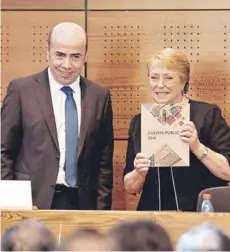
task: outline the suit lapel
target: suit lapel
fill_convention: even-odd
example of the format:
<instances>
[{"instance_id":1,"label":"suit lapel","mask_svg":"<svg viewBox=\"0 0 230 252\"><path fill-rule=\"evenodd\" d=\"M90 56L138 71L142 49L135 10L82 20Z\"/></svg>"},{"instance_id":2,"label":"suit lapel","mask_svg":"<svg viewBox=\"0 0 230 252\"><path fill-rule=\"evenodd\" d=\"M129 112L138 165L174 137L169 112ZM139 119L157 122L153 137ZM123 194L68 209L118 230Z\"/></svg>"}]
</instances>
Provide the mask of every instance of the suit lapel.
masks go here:
<instances>
[{"instance_id":1,"label":"suit lapel","mask_svg":"<svg viewBox=\"0 0 230 252\"><path fill-rule=\"evenodd\" d=\"M47 69L36 77L37 84L39 84L35 86L35 91L38 101L40 107L41 107L46 123L51 135L57 149L59 152L59 148L57 135L55 119L54 114L52 102L50 90L49 86L48 73ZM89 84L85 78L81 77L80 81L81 95L81 122L78 146L78 156L80 156L84 143L89 125L92 110L90 98L87 92L87 87L88 89Z\"/></svg>"},{"instance_id":2,"label":"suit lapel","mask_svg":"<svg viewBox=\"0 0 230 252\"><path fill-rule=\"evenodd\" d=\"M46 69L36 77L37 84L35 87L35 91L39 105L41 108L47 125L53 140L57 149L58 151L59 149L58 140L57 135L56 126L53 108L51 95L49 86L48 73L47 69Z\"/></svg>"},{"instance_id":3,"label":"suit lapel","mask_svg":"<svg viewBox=\"0 0 230 252\"><path fill-rule=\"evenodd\" d=\"M92 101L90 101L90 97L87 89L88 89L89 84L85 78L81 77L80 81L81 97L81 122L78 146L78 157L80 156L84 143L86 136L87 131L88 129L92 111L91 105L92 107Z\"/></svg>"}]
</instances>

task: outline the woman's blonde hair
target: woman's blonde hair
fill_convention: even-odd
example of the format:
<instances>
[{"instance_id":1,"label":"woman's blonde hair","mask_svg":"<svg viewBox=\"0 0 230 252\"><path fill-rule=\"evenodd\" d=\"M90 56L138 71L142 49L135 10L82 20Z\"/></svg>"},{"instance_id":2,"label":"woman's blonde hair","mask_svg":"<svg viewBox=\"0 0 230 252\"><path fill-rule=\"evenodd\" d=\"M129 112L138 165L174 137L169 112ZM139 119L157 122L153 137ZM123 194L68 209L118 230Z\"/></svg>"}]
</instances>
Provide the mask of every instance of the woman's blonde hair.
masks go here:
<instances>
[{"instance_id":1,"label":"woman's blonde hair","mask_svg":"<svg viewBox=\"0 0 230 252\"><path fill-rule=\"evenodd\" d=\"M190 76L190 63L188 59L185 54L181 51L176 49L168 48L166 48L161 51L156 53L153 57L151 57L147 64L148 70L148 74L150 69L150 68L155 67L165 68L170 70L177 71L180 75L182 84L184 84L184 93L187 93L188 89L189 82Z\"/></svg>"}]
</instances>

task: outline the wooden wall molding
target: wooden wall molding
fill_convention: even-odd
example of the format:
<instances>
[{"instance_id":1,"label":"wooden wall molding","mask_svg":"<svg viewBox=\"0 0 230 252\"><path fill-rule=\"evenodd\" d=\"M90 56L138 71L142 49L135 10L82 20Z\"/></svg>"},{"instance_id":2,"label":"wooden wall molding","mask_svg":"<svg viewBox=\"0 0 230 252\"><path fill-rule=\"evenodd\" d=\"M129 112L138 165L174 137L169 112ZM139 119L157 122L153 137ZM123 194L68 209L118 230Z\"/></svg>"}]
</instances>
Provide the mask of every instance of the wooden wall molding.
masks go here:
<instances>
[{"instance_id":1,"label":"wooden wall molding","mask_svg":"<svg viewBox=\"0 0 230 252\"><path fill-rule=\"evenodd\" d=\"M85 6L85 1L83 0L64 0L66 1L60 0L33 0L35 1L27 0L2 0L1 3L1 8L5 10L11 10L18 9L16 10L23 9L31 10L44 9L63 9L68 10L66 9L73 10L80 10L80 9L84 10Z\"/></svg>"},{"instance_id":2,"label":"wooden wall molding","mask_svg":"<svg viewBox=\"0 0 230 252\"><path fill-rule=\"evenodd\" d=\"M111 1L105 0L88 0L88 8L97 10L98 9L106 9L110 10L115 9L130 9L128 10L137 9L147 9L145 10L151 9L160 10L164 9L167 10L167 9L171 10L180 9L187 10L196 9L200 10L205 9L230 9L230 3L229 1L225 1L211 0L213 1L205 0L201 1L197 0L192 1L176 0L178 1L158 0L141 0L143 1L137 0L109 0Z\"/></svg>"}]
</instances>

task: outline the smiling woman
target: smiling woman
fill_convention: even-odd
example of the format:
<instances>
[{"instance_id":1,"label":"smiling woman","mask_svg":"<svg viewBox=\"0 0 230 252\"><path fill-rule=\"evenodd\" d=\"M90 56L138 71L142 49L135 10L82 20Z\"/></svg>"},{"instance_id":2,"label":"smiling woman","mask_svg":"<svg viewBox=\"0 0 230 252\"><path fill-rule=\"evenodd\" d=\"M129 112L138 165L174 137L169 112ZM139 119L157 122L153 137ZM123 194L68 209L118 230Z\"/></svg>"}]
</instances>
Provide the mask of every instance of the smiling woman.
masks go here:
<instances>
[{"instance_id":1,"label":"smiling woman","mask_svg":"<svg viewBox=\"0 0 230 252\"><path fill-rule=\"evenodd\" d=\"M148 68L149 82L152 94L153 99L158 103L180 103L183 99L183 95L188 91L187 84L189 80L190 68L190 64L186 56L181 52L177 50L173 50L168 48L159 53L152 57L148 63Z\"/></svg>"},{"instance_id":2,"label":"smiling woman","mask_svg":"<svg viewBox=\"0 0 230 252\"><path fill-rule=\"evenodd\" d=\"M190 103L190 121L181 127L179 135L181 140L189 144L190 150L190 167L164 167L159 170L159 175L156 168L150 169L150 158L144 153L140 153L141 145L140 147L141 118L140 114L134 116L131 121L129 131L128 145L126 157L126 163L124 171L124 184L128 193L138 193L143 190L137 210L174 210L195 211L197 198L200 191L206 188L218 186L227 185L226 181L230 180L230 130L226 122L222 116L221 111L217 105L200 102L188 99L185 95L188 91L190 74L190 66L189 61L183 52L169 48L166 48L153 56L147 64L148 68L149 85L152 97L157 103L167 104L182 103ZM172 183L171 172L174 176L175 184ZM161 206L158 198L158 194L161 194ZM174 195L175 191L178 196Z\"/></svg>"}]
</instances>

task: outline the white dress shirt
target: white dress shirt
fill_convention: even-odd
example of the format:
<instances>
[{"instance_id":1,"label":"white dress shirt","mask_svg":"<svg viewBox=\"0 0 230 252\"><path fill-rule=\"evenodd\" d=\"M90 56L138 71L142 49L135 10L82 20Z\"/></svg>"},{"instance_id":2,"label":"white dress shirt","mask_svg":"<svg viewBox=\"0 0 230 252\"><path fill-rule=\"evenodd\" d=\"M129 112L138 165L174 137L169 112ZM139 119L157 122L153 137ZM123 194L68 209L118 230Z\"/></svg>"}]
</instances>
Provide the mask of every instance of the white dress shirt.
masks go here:
<instances>
[{"instance_id":1,"label":"white dress shirt","mask_svg":"<svg viewBox=\"0 0 230 252\"><path fill-rule=\"evenodd\" d=\"M65 173L64 169L66 152L66 139L65 118L65 108L66 94L60 89L64 86L60 84L53 78L51 71L48 68L48 75L50 87L52 102L54 113L56 125L57 134L60 153L59 168L56 184L63 184L67 186L70 186L66 183L65 178ZM76 104L78 115L78 137L80 132L81 118L81 101L80 78L80 74L77 79L73 83L69 85L73 90L73 96Z\"/></svg>"}]
</instances>

